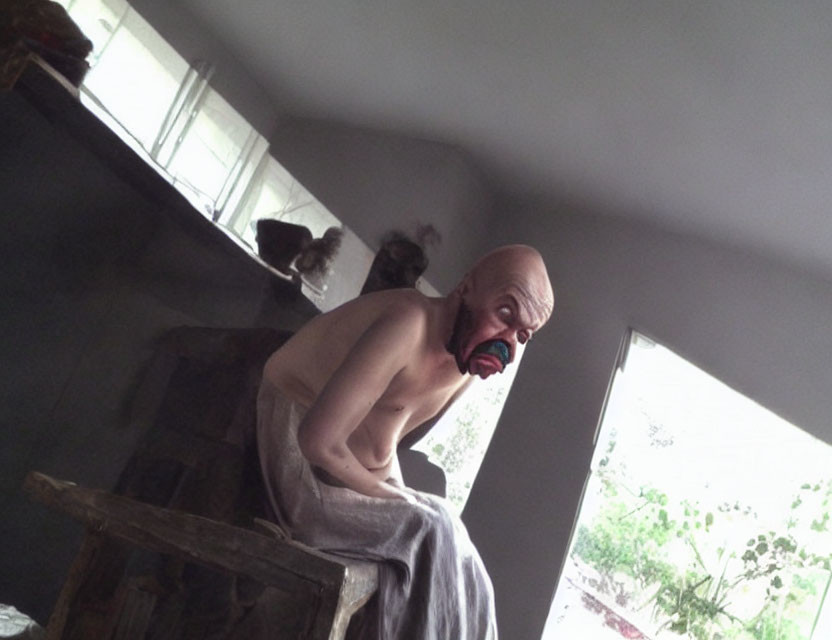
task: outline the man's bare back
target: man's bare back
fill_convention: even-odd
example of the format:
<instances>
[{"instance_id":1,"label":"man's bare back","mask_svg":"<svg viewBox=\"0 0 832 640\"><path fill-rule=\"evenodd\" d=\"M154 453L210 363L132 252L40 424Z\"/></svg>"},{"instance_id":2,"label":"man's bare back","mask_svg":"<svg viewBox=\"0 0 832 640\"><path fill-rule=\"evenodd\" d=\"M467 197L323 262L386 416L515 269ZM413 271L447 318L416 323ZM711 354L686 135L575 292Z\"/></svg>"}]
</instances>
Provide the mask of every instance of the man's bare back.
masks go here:
<instances>
[{"instance_id":1,"label":"man's bare back","mask_svg":"<svg viewBox=\"0 0 832 640\"><path fill-rule=\"evenodd\" d=\"M311 463L350 488L370 496L407 499L407 494L385 482L393 466L397 445L405 435L441 414L470 380L470 373L484 378L501 370L514 359L518 345L526 342L547 319L553 303L550 285L540 255L529 247L506 247L485 257L447 298L429 298L414 290L390 290L365 295L309 322L268 360L263 375L286 395L309 408L297 434L302 453Z\"/></svg>"}]
</instances>

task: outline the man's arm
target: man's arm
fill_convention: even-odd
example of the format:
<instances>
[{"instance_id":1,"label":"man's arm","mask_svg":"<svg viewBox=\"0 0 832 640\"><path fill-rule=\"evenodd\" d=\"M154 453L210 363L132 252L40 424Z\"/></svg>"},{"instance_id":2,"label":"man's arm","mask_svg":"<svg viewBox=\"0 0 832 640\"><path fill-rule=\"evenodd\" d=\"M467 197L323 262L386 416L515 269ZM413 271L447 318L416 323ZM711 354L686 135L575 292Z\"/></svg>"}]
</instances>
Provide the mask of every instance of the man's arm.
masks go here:
<instances>
[{"instance_id":1,"label":"man's arm","mask_svg":"<svg viewBox=\"0 0 832 640\"><path fill-rule=\"evenodd\" d=\"M387 389L393 379L407 364L422 338L424 329L424 321L420 310L404 306L391 309L374 322L359 339L336 370L308 411L299 427L298 438L301 451L311 464L318 466L339 480L347 487L369 496L387 498L406 498L407 494L378 478L365 468L348 447L348 438L363 421Z\"/></svg>"}]
</instances>

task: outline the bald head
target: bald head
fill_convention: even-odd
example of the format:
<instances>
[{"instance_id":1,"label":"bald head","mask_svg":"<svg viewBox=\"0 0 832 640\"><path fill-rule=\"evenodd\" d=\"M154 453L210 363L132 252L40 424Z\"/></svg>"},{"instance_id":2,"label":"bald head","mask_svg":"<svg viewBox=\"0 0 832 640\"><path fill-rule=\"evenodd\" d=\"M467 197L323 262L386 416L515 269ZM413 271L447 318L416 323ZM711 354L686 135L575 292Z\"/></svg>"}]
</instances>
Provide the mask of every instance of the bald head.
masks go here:
<instances>
[{"instance_id":1,"label":"bald head","mask_svg":"<svg viewBox=\"0 0 832 640\"><path fill-rule=\"evenodd\" d=\"M544 263L538 251L526 245L509 245L497 249L482 257L466 275L448 299L453 305L454 321L445 350L454 355L459 372L485 377L501 371L514 360L518 346L527 343L536 331L545 324L552 312L554 304L554 295Z\"/></svg>"},{"instance_id":2,"label":"bald head","mask_svg":"<svg viewBox=\"0 0 832 640\"><path fill-rule=\"evenodd\" d=\"M554 305L554 295L545 265L539 251L529 246L520 244L503 246L490 252L477 261L466 277L474 294L478 296L485 296L508 292L512 292L534 322L540 325L544 324L551 315Z\"/></svg>"}]
</instances>

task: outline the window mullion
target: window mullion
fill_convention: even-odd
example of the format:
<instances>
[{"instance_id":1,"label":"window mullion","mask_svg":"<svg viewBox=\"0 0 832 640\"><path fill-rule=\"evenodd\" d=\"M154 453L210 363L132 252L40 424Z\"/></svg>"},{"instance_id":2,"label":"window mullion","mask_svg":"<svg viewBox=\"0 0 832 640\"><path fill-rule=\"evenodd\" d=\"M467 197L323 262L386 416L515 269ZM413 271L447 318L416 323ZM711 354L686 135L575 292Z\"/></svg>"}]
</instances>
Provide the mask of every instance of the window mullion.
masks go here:
<instances>
[{"instance_id":1,"label":"window mullion","mask_svg":"<svg viewBox=\"0 0 832 640\"><path fill-rule=\"evenodd\" d=\"M150 151L150 156L166 168L172 161L191 123L196 117L203 103L205 94L209 88L209 81L213 73L213 66L205 61L196 61L188 70L158 132ZM174 133L174 142L166 158L162 158L166 143L171 137Z\"/></svg>"},{"instance_id":2,"label":"window mullion","mask_svg":"<svg viewBox=\"0 0 832 640\"><path fill-rule=\"evenodd\" d=\"M257 131L251 128L245 143L238 156L233 167L228 174L215 204L214 220L216 221L222 213L227 205L232 194L236 188L246 166L251 162L256 148L261 137Z\"/></svg>"}]
</instances>

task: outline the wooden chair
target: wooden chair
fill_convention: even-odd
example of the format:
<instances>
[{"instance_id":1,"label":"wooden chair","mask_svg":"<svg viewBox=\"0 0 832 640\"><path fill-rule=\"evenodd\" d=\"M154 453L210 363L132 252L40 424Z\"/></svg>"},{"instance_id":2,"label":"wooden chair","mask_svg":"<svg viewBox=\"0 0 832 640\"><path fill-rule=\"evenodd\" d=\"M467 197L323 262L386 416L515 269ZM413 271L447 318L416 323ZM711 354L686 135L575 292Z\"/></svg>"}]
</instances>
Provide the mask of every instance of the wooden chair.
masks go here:
<instances>
[{"instance_id":1,"label":"wooden chair","mask_svg":"<svg viewBox=\"0 0 832 640\"><path fill-rule=\"evenodd\" d=\"M159 640L246 639L264 636L278 640L341 640L352 615L376 590L377 566L326 555L290 540L278 527L261 519L264 494L254 439L257 391L265 359L291 334L267 329L235 330L180 327L164 335L130 402L133 426L147 433L111 492L84 488L31 472L24 487L32 497L81 521L87 533L49 622L47 636L51 640Z\"/></svg>"},{"instance_id":2,"label":"wooden chair","mask_svg":"<svg viewBox=\"0 0 832 640\"><path fill-rule=\"evenodd\" d=\"M233 576L245 576L267 587L276 588L288 595L269 601L269 637L318 640L342 640L353 613L367 601L376 589L377 565L370 563L346 560L314 550L292 541L174 510L152 506L104 491L84 488L33 471L27 477L24 488L31 497L80 521L87 529L81 549L72 566L47 627L47 640L77 637L128 640L144 640L150 627L157 595L152 587L136 582L120 584L114 599L118 603L98 625L85 623L76 608L82 605L96 555L106 551L108 540L119 540L141 548L202 565ZM212 637L250 637L251 625L259 623L242 621L237 627L213 632ZM269 532L271 523L264 523L262 531ZM177 629L168 629L171 638Z\"/></svg>"}]
</instances>

